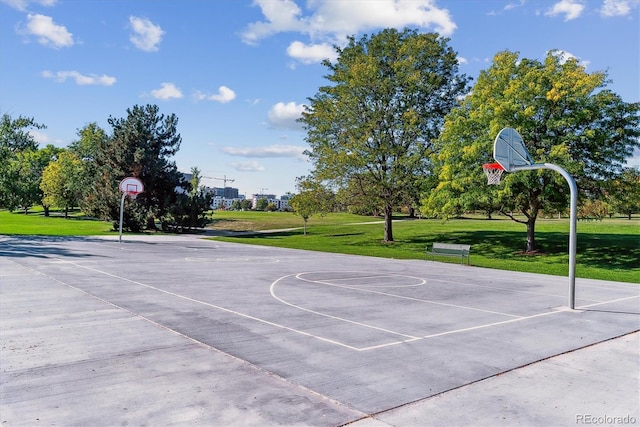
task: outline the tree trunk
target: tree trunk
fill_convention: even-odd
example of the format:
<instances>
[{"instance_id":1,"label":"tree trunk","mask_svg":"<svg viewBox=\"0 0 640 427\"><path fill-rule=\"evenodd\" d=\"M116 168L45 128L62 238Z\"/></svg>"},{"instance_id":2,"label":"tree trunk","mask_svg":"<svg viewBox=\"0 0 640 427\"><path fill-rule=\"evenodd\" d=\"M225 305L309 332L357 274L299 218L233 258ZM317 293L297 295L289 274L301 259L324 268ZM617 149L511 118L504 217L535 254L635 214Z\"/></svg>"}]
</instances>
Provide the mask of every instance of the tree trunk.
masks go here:
<instances>
[{"instance_id":1,"label":"tree trunk","mask_svg":"<svg viewBox=\"0 0 640 427\"><path fill-rule=\"evenodd\" d=\"M533 252L537 250L537 247L535 237L535 228L536 216L530 216L526 224L527 226L527 245L526 252Z\"/></svg>"},{"instance_id":2,"label":"tree trunk","mask_svg":"<svg viewBox=\"0 0 640 427\"><path fill-rule=\"evenodd\" d=\"M157 230L157 228L155 224L155 218L152 216L151 216L147 218L147 229L150 230Z\"/></svg>"},{"instance_id":3,"label":"tree trunk","mask_svg":"<svg viewBox=\"0 0 640 427\"><path fill-rule=\"evenodd\" d=\"M384 209L384 242L393 242L392 221L392 206L386 205Z\"/></svg>"},{"instance_id":4,"label":"tree trunk","mask_svg":"<svg viewBox=\"0 0 640 427\"><path fill-rule=\"evenodd\" d=\"M44 215L45 217L49 217L50 215L50 211L48 210L50 210L49 206L43 205Z\"/></svg>"}]
</instances>

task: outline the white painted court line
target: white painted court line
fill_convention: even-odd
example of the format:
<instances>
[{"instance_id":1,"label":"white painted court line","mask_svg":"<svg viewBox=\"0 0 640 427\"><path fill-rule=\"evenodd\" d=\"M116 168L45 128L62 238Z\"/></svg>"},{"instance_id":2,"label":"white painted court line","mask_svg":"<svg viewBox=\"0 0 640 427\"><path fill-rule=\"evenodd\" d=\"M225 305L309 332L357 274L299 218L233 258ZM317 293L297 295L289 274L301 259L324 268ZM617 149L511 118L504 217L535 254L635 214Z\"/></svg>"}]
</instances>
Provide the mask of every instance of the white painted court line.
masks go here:
<instances>
[{"instance_id":1,"label":"white painted court line","mask_svg":"<svg viewBox=\"0 0 640 427\"><path fill-rule=\"evenodd\" d=\"M272 294L273 297L285 304L307 311L356 325L357 325L408 338L367 347L357 347L341 342L263 319L213 304L161 289L151 285L136 281L97 269L53 256L49 258L81 268L92 271L185 300L272 326L356 351L366 351L447 335L455 334L527 320L572 310L559 310L541 313L529 316L520 316L475 308L409 297L383 292L366 289L356 286L339 285L321 280L311 280L300 277L301 275L321 272L315 272L299 273L281 277L271 284L272 289L277 282L285 278L295 276L298 280L364 292L434 304L463 309L472 310L511 317L512 319L432 334L418 337L384 329L358 322L348 320L307 309L289 303ZM131 313L150 322L184 336L196 342L200 342L145 317L96 296L88 292L70 285L43 273L38 272L58 282ZM487 287L506 291L530 293L547 296L558 296L528 291L522 291L505 288L446 281L441 279L429 279L431 280L468 286ZM590 305L583 306L578 308L586 308L640 297L640 295L608 301L600 301ZM363 276L360 278L370 278L390 276L402 276L425 280L417 277L398 274L382 274L376 275ZM356 280L360 277L353 277L348 279ZM36 252L30 253L37 256ZM338 278L332 280L342 280Z\"/></svg>"},{"instance_id":2,"label":"white painted court line","mask_svg":"<svg viewBox=\"0 0 640 427\"><path fill-rule=\"evenodd\" d=\"M634 299L640 299L640 295L636 295L636 296L621 298L609 301L602 302L576 307L576 310L589 308L606 304L629 300Z\"/></svg>"},{"instance_id":3,"label":"white painted court line","mask_svg":"<svg viewBox=\"0 0 640 427\"><path fill-rule=\"evenodd\" d=\"M150 289L178 298L219 310L228 313L275 327L293 332L321 340L333 344L348 348L356 351L360 349L344 343L324 337L293 328L250 315L241 312L193 298L173 292L161 289L151 285L136 281L110 273L90 267L79 265L73 262L69 261L69 263L81 268L96 272L111 277Z\"/></svg>"},{"instance_id":4,"label":"white painted court line","mask_svg":"<svg viewBox=\"0 0 640 427\"><path fill-rule=\"evenodd\" d=\"M270 292L272 297L284 304L300 310L347 323L383 332L404 337L411 341L419 338L418 337L386 329L340 317L331 315L314 310L309 309L289 302L279 297L275 293L275 286L282 280L290 277L297 276L305 273L298 273L285 276L282 277L273 282L270 287ZM403 340L405 343L407 340Z\"/></svg>"},{"instance_id":5,"label":"white painted court line","mask_svg":"<svg viewBox=\"0 0 640 427\"><path fill-rule=\"evenodd\" d=\"M352 277L331 279L329 280L336 280L342 282L347 282L357 280L369 279L386 278L396 277L416 279L419 283L402 285L371 284L357 285L349 285L355 287L361 286L366 288L383 287L389 288L412 287L423 286L426 284L426 280L423 278L401 274L391 273L383 274L363 276ZM314 274L318 272L309 272L309 274ZM305 280L311 282L311 280L307 279L300 279ZM324 281L318 281L318 283L324 283ZM304 273L298 273L301 274L306 274Z\"/></svg>"},{"instance_id":6,"label":"white painted court line","mask_svg":"<svg viewBox=\"0 0 640 427\"><path fill-rule=\"evenodd\" d=\"M528 294L541 296L558 298L566 301L566 294L554 294L542 292L521 290L520 289L508 288L497 286L475 284L466 282L460 282L442 279L430 279L430 281L437 281L445 283L463 286L477 287L481 288L498 290L508 292ZM600 302L599 301L584 299L583 300L589 301Z\"/></svg>"},{"instance_id":7,"label":"white painted court line","mask_svg":"<svg viewBox=\"0 0 640 427\"><path fill-rule=\"evenodd\" d=\"M363 292L377 294L395 298L408 300L449 307L461 309L481 312L516 318L520 318L521 316L505 313L494 311L459 305L446 303L425 299L394 294L380 291L345 285L340 285L321 280L310 280L299 276L304 273L299 273L296 278L303 281L341 288L350 289ZM412 277L411 275L406 277ZM335 278L330 280L336 280Z\"/></svg>"}]
</instances>

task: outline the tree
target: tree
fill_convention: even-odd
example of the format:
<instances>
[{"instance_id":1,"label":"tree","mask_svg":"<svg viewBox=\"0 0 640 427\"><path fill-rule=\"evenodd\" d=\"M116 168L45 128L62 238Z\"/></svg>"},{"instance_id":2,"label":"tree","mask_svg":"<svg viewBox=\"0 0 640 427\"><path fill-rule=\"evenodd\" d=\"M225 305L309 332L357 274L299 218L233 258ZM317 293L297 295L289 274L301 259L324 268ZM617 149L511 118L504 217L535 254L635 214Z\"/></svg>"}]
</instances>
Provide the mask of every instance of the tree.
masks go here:
<instances>
[{"instance_id":1,"label":"tree","mask_svg":"<svg viewBox=\"0 0 640 427\"><path fill-rule=\"evenodd\" d=\"M96 155L96 178L86 204L92 214L104 219L118 220L119 214L120 193L117 186L123 178L130 176L140 179L145 187L144 192L137 196L135 204L127 205L124 224L129 230L138 231L146 225L146 229L155 229L155 220L164 221L172 204L176 202L176 187L185 186L174 162L169 159L179 151L181 138L177 131L177 118L174 114L163 116L156 105L136 106L127 110L127 118L109 118L108 123L113 127L110 139L99 139Z\"/></svg>"},{"instance_id":2,"label":"tree","mask_svg":"<svg viewBox=\"0 0 640 427\"><path fill-rule=\"evenodd\" d=\"M416 31L407 29L401 32L394 29L387 29L377 34L363 37L357 41L351 36L345 48L335 47L339 58L334 65L327 60L322 63L331 71L327 78L333 85L320 87L317 95L311 99L301 119L308 133L306 139L311 148L306 152L314 166L313 176L333 187L342 188L359 182L364 196L384 209L384 241L393 241L392 224L392 213L395 206L417 198L415 182L428 174L428 156L434 139L438 136L445 114L456 104L456 98L466 92L468 79L458 73L457 55L448 45L448 40L435 34L420 34Z\"/></svg>"},{"instance_id":3,"label":"tree","mask_svg":"<svg viewBox=\"0 0 640 427\"><path fill-rule=\"evenodd\" d=\"M169 214L167 220L163 221L163 229L167 231L180 231L189 230L195 227L202 228L210 221L206 212L210 210L213 199L213 195L208 192L205 186L200 185L201 179L201 172L196 166L191 169L192 177L188 184L188 193L178 193L176 201L169 209Z\"/></svg>"},{"instance_id":4,"label":"tree","mask_svg":"<svg viewBox=\"0 0 640 427\"><path fill-rule=\"evenodd\" d=\"M65 218L67 218L69 209L79 205L83 192L83 176L84 170L81 160L72 152L67 150L60 152L57 159L49 163L42 172L42 178L40 184L40 188L43 193L43 204L50 206L56 206L64 209Z\"/></svg>"},{"instance_id":5,"label":"tree","mask_svg":"<svg viewBox=\"0 0 640 427\"><path fill-rule=\"evenodd\" d=\"M43 199L43 194L40 188L42 173L45 168L58 154L62 149L55 147L49 143L45 148L32 150L30 149L19 151L10 156L5 167L4 176L6 180L4 188L5 193L4 198L4 204L10 211L21 207L26 215L30 207L36 204L40 204L44 207L45 216L49 216L49 205Z\"/></svg>"},{"instance_id":6,"label":"tree","mask_svg":"<svg viewBox=\"0 0 640 427\"><path fill-rule=\"evenodd\" d=\"M304 222L304 235L307 235L307 223L309 218L313 215L318 214L323 215L332 211L334 203L334 194L321 185L318 181L305 177L301 177L297 179L297 185L299 193L291 197L289 203L295 214L301 216Z\"/></svg>"},{"instance_id":7,"label":"tree","mask_svg":"<svg viewBox=\"0 0 640 427\"><path fill-rule=\"evenodd\" d=\"M269 204L268 199L264 198L259 198L256 202L255 210L260 211L264 211L268 205Z\"/></svg>"},{"instance_id":8,"label":"tree","mask_svg":"<svg viewBox=\"0 0 640 427\"><path fill-rule=\"evenodd\" d=\"M17 188L23 187L22 183L15 181L25 175L19 171L22 168L18 165L25 159L20 160L16 157L21 153L38 150L38 143L29 131L33 129L44 129L46 126L39 124L32 118L20 116L16 119L12 119L9 114L3 114L0 120L0 207L8 208L12 210L19 206L24 206L17 202L15 192Z\"/></svg>"},{"instance_id":9,"label":"tree","mask_svg":"<svg viewBox=\"0 0 640 427\"><path fill-rule=\"evenodd\" d=\"M91 210L91 204L86 203L87 198L91 199L91 190L98 174L96 159L98 153L99 147L108 145L109 137L105 131L94 122L88 124L77 131L78 139L69 144L68 150L76 156L81 161L82 169L81 176L79 180L82 191L79 202L81 207L87 211Z\"/></svg>"},{"instance_id":10,"label":"tree","mask_svg":"<svg viewBox=\"0 0 640 427\"><path fill-rule=\"evenodd\" d=\"M638 126L640 103L624 103L620 97L605 88L609 81L605 72L588 73L576 59L566 59L556 51L549 52L543 62L519 57L518 53L504 51L496 55L489 69L482 71L471 93L448 115L433 158L439 178L438 186L423 199L423 208L426 213L435 212L445 217L450 216L458 206L469 207L472 201L483 198L483 202L519 223L527 224L527 252L539 250L535 240L535 226L538 215L543 211L560 211L568 205L569 189L560 174L544 169L503 174L501 186L487 186L481 167L482 163L491 162L492 144L495 137L502 128L511 127L518 130L536 163L555 163L571 173L581 190L595 195L602 191L604 179L619 175L625 160L640 143Z\"/></svg>"},{"instance_id":11,"label":"tree","mask_svg":"<svg viewBox=\"0 0 640 427\"><path fill-rule=\"evenodd\" d=\"M626 215L630 221L632 214L640 212L640 169L630 167L625 169L620 176L612 180L609 186L609 197L611 205L616 212Z\"/></svg>"}]
</instances>

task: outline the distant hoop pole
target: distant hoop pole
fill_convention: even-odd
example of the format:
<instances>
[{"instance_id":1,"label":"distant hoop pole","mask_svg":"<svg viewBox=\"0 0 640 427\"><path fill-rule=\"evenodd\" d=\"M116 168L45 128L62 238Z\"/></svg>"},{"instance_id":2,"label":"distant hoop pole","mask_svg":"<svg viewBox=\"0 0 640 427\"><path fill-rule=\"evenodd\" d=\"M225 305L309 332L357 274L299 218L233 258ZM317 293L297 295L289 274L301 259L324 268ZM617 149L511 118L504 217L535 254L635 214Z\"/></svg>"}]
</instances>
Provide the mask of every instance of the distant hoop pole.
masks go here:
<instances>
[{"instance_id":1,"label":"distant hoop pole","mask_svg":"<svg viewBox=\"0 0 640 427\"><path fill-rule=\"evenodd\" d=\"M133 177L127 177L122 180L119 184L119 188L123 193L121 199L120 207L119 230L119 243L121 243L122 239L123 220L124 202L127 195L135 199L138 194L144 191L144 186L141 181L137 178Z\"/></svg>"},{"instance_id":2,"label":"distant hoop pole","mask_svg":"<svg viewBox=\"0 0 640 427\"><path fill-rule=\"evenodd\" d=\"M577 196L578 190L574 179L568 172L559 166L549 163L537 164L522 166L515 166L510 170L513 172L522 170L549 169L560 173L565 179L569 185L570 191L570 225L569 248L569 299L568 304L570 309L575 309L575 281L577 234L576 230L577 222Z\"/></svg>"},{"instance_id":3,"label":"distant hoop pole","mask_svg":"<svg viewBox=\"0 0 640 427\"><path fill-rule=\"evenodd\" d=\"M121 198L120 209L119 228L119 243L121 243L122 239L123 219L124 201L127 195L127 193L123 193Z\"/></svg>"}]
</instances>

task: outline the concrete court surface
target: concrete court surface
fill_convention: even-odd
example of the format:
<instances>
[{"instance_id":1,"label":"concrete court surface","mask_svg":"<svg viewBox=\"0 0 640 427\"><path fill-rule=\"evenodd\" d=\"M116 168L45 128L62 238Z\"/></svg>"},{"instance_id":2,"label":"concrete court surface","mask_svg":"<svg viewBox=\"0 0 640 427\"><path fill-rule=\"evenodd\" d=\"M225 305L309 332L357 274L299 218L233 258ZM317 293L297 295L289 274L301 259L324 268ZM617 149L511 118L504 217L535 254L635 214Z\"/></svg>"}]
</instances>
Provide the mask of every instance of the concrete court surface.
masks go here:
<instances>
[{"instance_id":1,"label":"concrete court surface","mask_svg":"<svg viewBox=\"0 0 640 427\"><path fill-rule=\"evenodd\" d=\"M502 271L419 260L395 260L233 244L188 237L161 236L112 238L57 238L0 236L0 422L2 426L36 425L79 426L144 425L252 425L387 426L640 424L639 360L640 290L637 284L577 279L576 310L567 310L568 278Z\"/></svg>"}]
</instances>

